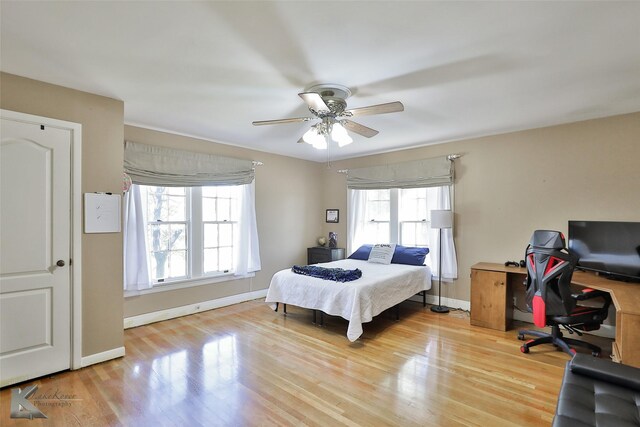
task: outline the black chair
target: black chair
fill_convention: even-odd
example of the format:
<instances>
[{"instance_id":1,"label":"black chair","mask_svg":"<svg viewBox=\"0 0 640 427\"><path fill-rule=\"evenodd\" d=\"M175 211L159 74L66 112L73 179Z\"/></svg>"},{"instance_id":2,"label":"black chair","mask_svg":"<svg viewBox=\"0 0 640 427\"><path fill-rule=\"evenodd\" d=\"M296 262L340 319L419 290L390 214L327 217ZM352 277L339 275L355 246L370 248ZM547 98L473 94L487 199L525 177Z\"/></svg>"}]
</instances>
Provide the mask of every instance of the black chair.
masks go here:
<instances>
[{"instance_id":1,"label":"black chair","mask_svg":"<svg viewBox=\"0 0 640 427\"><path fill-rule=\"evenodd\" d=\"M640 426L640 368L591 357L585 354L577 354L567 364L557 403L556 413L551 427L607 427Z\"/></svg>"},{"instance_id":2,"label":"black chair","mask_svg":"<svg viewBox=\"0 0 640 427\"><path fill-rule=\"evenodd\" d=\"M611 300L610 295L606 292L589 289L584 289L578 293L573 293L570 286L573 273L577 263L577 257L566 249L564 236L558 231L538 230L534 232L526 252L527 279L526 300L529 311L533 312L534 324L539 327L551 326L551 334L534 330L519 330L517 339L524 340L526 334L538 338L527 341L521 347L522 353L529 353L530 348L541 344L550 343L572 356L577 353L571 346L582 346L591 350L593 356L600 356L601 348L588 342L564 337L560 329L560 325L570 333L583 334L579 331L587 331L599 329L601 324L607 317ZM599 298L603 304L594 307L592 303L587 307L579 302Z\"/></svg>"}]
</instances>

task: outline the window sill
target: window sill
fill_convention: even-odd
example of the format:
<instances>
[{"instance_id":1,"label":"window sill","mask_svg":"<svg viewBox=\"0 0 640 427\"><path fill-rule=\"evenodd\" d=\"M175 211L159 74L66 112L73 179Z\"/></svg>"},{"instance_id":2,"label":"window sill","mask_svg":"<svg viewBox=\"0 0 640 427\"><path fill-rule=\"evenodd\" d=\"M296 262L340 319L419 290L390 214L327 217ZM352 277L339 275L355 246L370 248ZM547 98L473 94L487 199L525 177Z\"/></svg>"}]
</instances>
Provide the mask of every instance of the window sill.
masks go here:
<instances>
[{"instance_id":1,"label":"window sill","mask_svg":"<svg viewBox=\"0 0 640 427\"><path fill-rule=\"evenodd\" d=\"M138 296L155 293L175 290L224 282L245 279L254 277L256 273L250 273L241 276L237 276L231 273L214 276L202 277L194 279L188 279L162 284L155 284L152 288L136 291L124 291L124 296L125 298Z\"/></svg>"}]
</instances>

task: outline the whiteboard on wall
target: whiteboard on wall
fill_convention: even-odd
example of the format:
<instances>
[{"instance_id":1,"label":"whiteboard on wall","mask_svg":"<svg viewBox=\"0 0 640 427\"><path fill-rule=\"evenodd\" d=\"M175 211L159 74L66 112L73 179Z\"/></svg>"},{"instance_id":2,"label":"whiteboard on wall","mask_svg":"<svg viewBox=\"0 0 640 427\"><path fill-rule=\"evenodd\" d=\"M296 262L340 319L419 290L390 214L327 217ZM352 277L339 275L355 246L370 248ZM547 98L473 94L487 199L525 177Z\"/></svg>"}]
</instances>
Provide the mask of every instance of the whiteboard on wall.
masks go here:
<instances>
[{"instance_id":1,"label":"whiteboard on wall","mask_svg":"<svg viewBox=\"0 0 640 427\"><path fill-rule=\"evenodd\" d=\"M104 193L84 193L84 233L113 233L121 231L121 196L118 194Z\"/></svg>"}]
</instances>

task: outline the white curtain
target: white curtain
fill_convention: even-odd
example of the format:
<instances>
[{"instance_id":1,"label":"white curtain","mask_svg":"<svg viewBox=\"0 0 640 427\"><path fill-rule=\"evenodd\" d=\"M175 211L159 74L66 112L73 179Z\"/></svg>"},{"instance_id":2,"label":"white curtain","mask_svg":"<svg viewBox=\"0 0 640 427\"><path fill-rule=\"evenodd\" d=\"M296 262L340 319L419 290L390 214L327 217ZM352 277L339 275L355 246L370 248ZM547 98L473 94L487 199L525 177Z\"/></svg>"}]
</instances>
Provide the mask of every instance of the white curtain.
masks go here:
<instances>
[{"instance_id":1,"label":"white curtain","mask_svg":"<svg viewBox=\"0 0 640 427\"><path fill-rule=\"evenodd\" d=\"M241 186L241 196L239 202L240 207L239 211L240 215L240 228L234 243L234 259L236 260L235 275L244 275L248 273L257 271L261 269L261 264L259 252L259 245L255 205L255 181Z\"/></svg>"},{"instance_id":2,"label":"white curtain","mask_svg":"<svg viewBox=\"0 0 640 427\"><path fill-rule=\"evenodd\" d=\"M348 229L347 244L347 252L350 254L362 245L370 242L361 241L362 234L365 219L364 214L366 199L366 190L349 190L348 193L349 197L348 204L348 214L347 225Z\"/></svg>"},{"instance_id":3,"label":"white curtain","mask_svg":"<svg viewBox=\"0 0 640 427\"><path fill-rule=\"evenodd\" d=\"M144 217L144 209L142 205L140 190L139 186L134 184L129 189L124 198L124 289L127 291L134 291L152 288L150 276L150 271L148 261L148 254L145 235L146 235L146 221Z\"/></svg>"},{"instance_id":4,"label":"white curtain","mask_svg":"<svg viewBox=\"0 0 640 427\"><path fill-rule=\"evenodd\" d=\"M430 247L429 255L431 259L432 273L435 279L441 274L438 269L439 255L439 232L442 232L442 281L450 283L453 279L457 279L457 260L452 228L446 228L444 229L431 229L429 233ZM438 210L451 210L451 186L444 186L442 187L437 187L437 194L434 206L429 207L429 209Z\"/></svg>"}]
</instances>

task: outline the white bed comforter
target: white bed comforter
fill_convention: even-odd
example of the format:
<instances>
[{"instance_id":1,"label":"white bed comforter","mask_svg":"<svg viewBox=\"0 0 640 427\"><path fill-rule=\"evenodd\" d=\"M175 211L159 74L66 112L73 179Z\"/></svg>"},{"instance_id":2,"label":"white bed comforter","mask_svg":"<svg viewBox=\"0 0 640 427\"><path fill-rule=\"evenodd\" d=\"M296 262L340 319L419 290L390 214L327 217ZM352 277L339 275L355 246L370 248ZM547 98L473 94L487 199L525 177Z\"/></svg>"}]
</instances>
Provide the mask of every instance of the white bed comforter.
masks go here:
<instances>
[{"instance_id":1,"label":"white bed comforter","mask_svg":"<svg viewBox=\"0 0 640 427\"><path fill-rule=\"evenodd\" d=\"M431 272L429 267L398 264L385 265L358 260L347 259L323 264L321 267L351 269L359 268L362 272L362 278L351 282L341 283L297 274L288 269L282 270L273 275L267 295L266 300L274 310L276 302L312 309L320 310L327 314L340 316L349 321L347 332L348 339L353 342L359 338L363 332L362 325L386 309L394 306L421 291L431 289Z\"/></svg>"}]
</instances>

